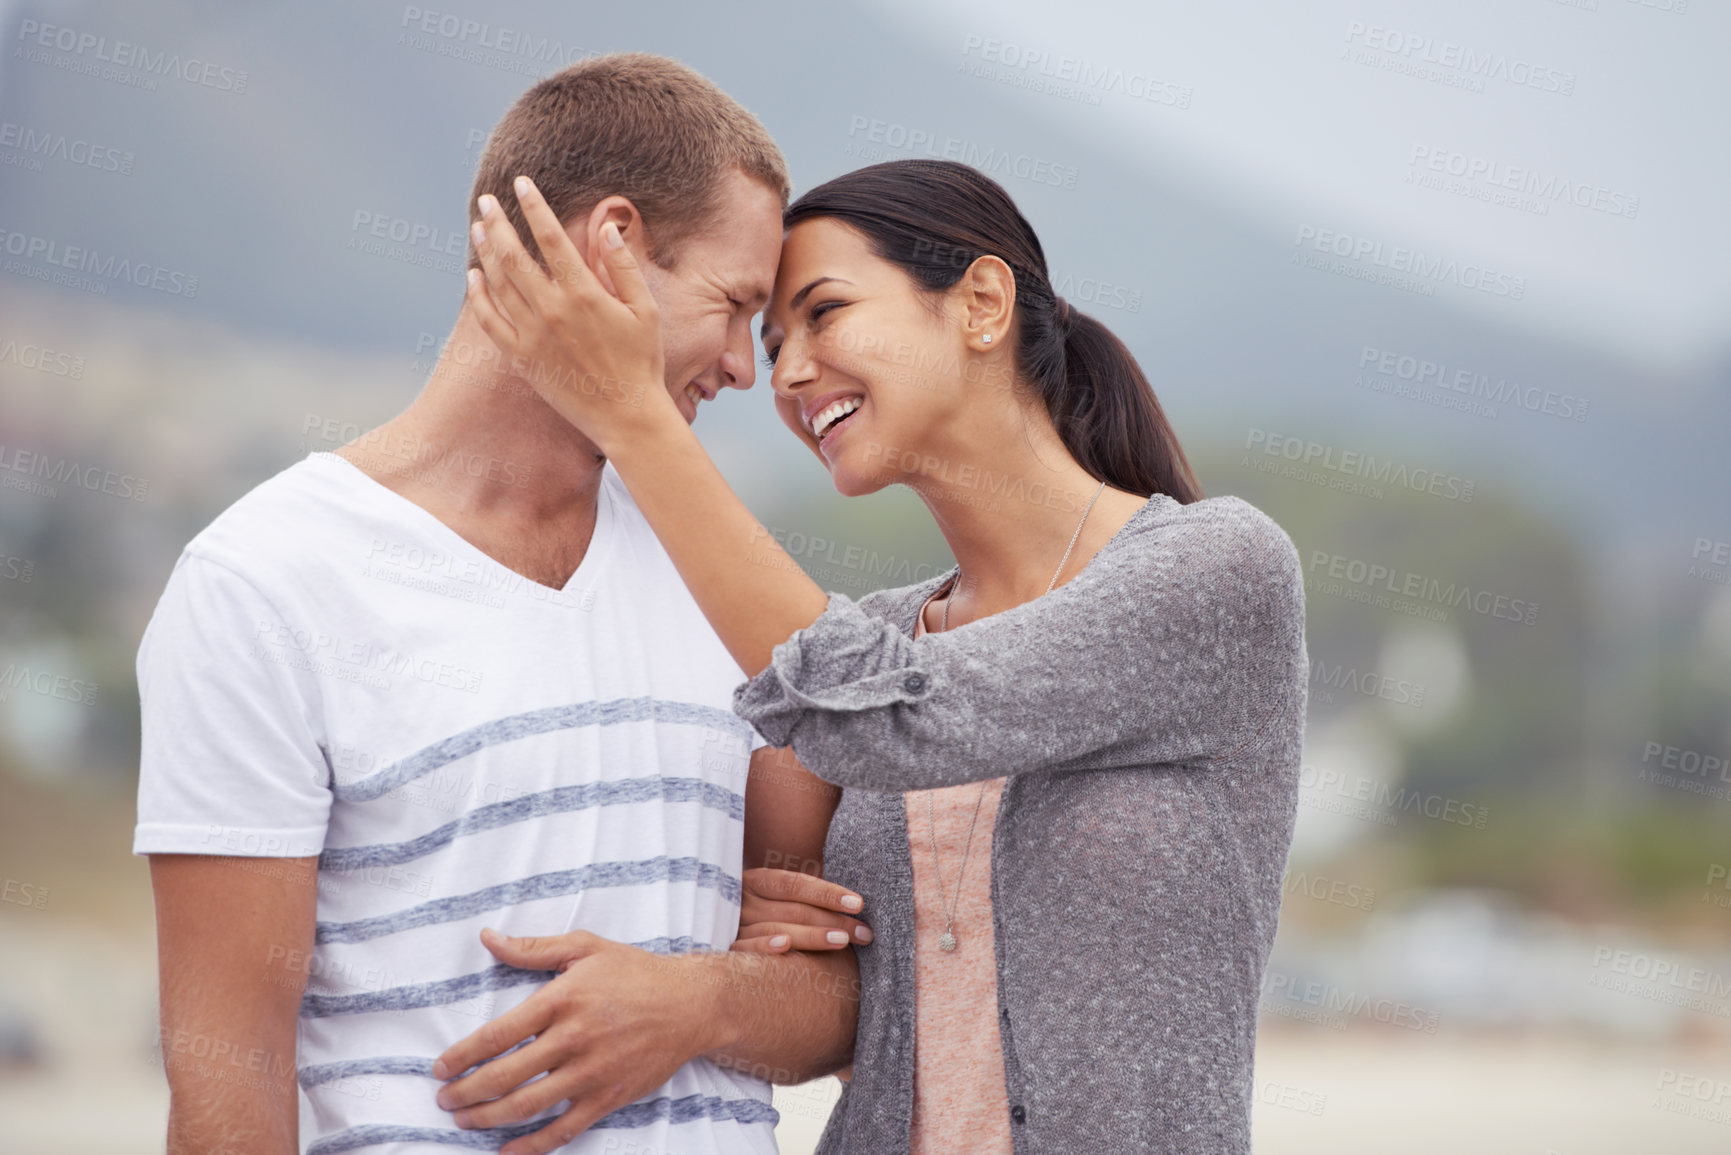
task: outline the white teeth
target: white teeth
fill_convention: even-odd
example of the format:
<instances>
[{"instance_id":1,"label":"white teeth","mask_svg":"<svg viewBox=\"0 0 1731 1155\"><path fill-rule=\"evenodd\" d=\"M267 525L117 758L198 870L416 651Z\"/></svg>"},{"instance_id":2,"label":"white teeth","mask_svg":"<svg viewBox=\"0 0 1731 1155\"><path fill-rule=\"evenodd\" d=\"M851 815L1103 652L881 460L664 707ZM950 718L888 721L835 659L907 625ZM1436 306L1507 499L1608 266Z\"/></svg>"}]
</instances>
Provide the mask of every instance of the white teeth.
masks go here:
<instances>
[{"instance_id":1,"label":"white teeth","mask_svg":"<svg viewBox=\"0 0 1731 1155\"><path fill-rule=\"evenodd\" d=\"M858 396L844 399L831 404L814 416L811 423L814 431L821 439L833 424L859 408L864 401Z\"/></svg>"}]
</instances>

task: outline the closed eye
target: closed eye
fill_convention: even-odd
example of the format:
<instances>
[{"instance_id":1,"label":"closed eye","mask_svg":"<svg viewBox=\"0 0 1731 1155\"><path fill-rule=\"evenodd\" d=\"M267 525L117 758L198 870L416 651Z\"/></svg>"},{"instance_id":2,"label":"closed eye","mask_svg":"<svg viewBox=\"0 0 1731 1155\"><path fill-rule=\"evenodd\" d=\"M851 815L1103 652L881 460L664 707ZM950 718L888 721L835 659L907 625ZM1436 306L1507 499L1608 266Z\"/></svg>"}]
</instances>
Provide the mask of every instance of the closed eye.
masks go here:
<instances>
[{"instance_id":1,"label":"closed eye","mask_svg":"<svg viewBox=\"0 0 1731 1155\"><path fill-rule=\"evenodd\" d=\"M815 323L828 313L852 303L845 301L832 300L820 303L811 307L808 318L808 323ZM761 363L767 368L771 369L775 367L780 348L772 349L766 348L760 359Z\"/></svg>"}]
</instances>

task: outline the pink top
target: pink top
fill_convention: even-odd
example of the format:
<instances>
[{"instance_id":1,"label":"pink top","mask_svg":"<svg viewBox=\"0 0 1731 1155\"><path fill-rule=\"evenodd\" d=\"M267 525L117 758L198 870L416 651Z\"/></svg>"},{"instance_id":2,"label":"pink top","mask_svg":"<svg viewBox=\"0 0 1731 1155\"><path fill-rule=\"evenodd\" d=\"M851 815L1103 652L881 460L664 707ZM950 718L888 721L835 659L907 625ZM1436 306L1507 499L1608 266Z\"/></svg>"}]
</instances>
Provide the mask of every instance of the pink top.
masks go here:
<instances>
[{"instance_id":1,"label":"pink top","mask_svg":"<svg viewBox=\"0 0 1731 1155\"><path fill-rule=\"evenodd\" d=\"M991 895L991 855L995 818L1005 778L905 794L915 910L916 1065L910 1155L951 1155L962 1149L983 1155L1010 1155L1012 1142L999 1027ZM945 928L945 898L953 902L955 951L943 952L937 944ZM978 813L964 867L963 855L977 803ZM925 633L923 607L914 636ZM939 869L933 870L934 827ZM933 803L928 821L927 794Z\"/></svg>"}]
</instances>

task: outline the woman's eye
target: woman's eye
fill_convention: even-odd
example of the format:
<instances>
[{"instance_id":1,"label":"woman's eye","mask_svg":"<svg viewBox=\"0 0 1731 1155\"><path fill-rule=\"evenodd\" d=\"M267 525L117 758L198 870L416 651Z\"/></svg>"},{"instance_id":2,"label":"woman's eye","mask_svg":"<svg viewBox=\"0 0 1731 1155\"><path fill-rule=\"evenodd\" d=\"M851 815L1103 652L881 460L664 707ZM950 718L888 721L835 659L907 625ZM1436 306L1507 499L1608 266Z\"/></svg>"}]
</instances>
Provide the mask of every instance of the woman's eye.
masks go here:
<instances>
[{"instance_id":1,"label":"woman's eye","mask_svg":"<svg viewBox=\"0 0 1731 1155\"><path fill-rule=\"evenodd\" d=\"M843 306L846 302L834 301L829 301L813 306L810 312L810 319L814 322L820 319L827 313Z\"/></svg>"},{"instance_id":2,"label":"woman's eye","mask_svg":"<svg viewBox=\"0 0 1731 1155\"><path fill-rule=\"evenodd\" d=\"M774 369L778 350L768 350L766 349L760 358L761 361L766 368Z\"/></svg>"}]
</instances>

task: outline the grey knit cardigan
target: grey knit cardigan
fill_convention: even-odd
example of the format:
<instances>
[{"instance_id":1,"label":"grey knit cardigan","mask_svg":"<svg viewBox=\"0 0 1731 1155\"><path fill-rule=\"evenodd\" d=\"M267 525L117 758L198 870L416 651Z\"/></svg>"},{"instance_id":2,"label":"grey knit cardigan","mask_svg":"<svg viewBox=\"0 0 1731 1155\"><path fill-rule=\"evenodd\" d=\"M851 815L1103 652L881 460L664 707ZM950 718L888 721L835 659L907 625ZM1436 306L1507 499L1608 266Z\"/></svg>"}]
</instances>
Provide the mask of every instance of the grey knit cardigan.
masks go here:
<instances>
[{"instance_id":1,"label":"grey knit cardigan","mask_svg":"<svg viewBox=\"0 0 1731 1155\"><path fill-rule=\"evenodd\" d=\"M1260 984L1277 923L1283 872L1295 816L1307 682L1302 573L1287 534L1250 504L1227 496L1186 505L1156 494L1075 577L1031 603L914 640L918 609L957 572L854 600L836 593L819 619L775 648L771 665L736 690L734 710L823 779L846 788L826 839L825 876L864 895L875 942L858 950L863 988L853 1073L823 1135L819 1155L894 1155L908 1151L916 1048L912 874L903 792L1007 776L990 852L997 988L1005 1076L1016 1155L1053 1152L1249 1153L1254 1041Z\"/></svg>"}]
</instances>

